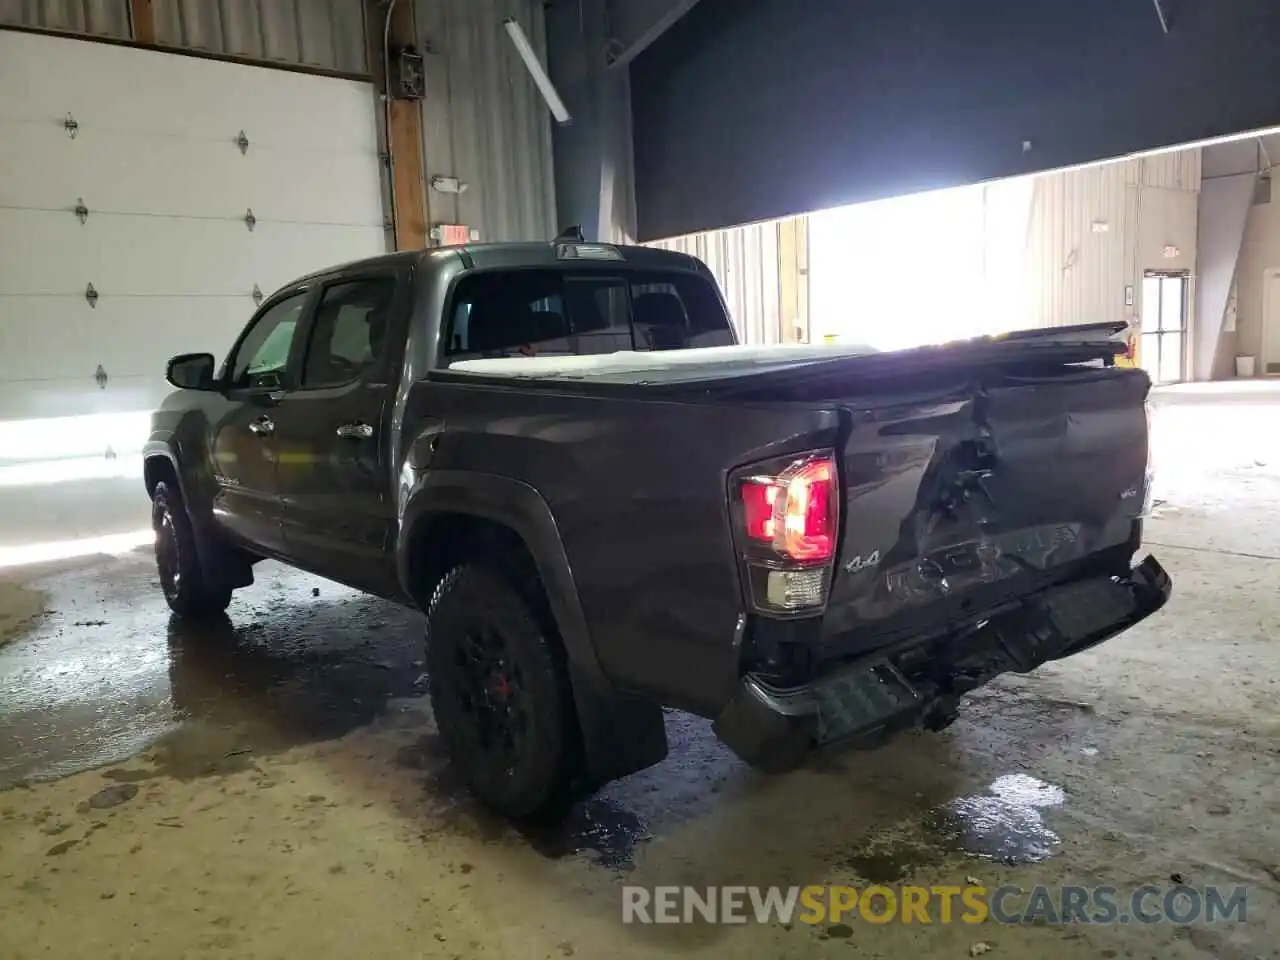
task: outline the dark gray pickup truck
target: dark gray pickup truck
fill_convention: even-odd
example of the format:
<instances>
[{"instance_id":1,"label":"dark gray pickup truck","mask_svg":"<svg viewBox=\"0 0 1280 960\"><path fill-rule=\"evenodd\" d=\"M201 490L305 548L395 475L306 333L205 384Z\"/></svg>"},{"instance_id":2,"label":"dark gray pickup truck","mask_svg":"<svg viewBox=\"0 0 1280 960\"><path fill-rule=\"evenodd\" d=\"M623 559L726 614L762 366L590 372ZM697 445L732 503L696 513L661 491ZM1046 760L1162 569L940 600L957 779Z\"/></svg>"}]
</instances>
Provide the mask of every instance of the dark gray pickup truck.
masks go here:
<instances>
[{"instance_id":1,"label":"dark gray pickup truck","mask_svg":"<svg viewBox=\"0 0 1280 960\"><path fill-rule=\"evenodd\" d=\"M954 720L961 695L1007 671L1025 672L1095 645L1147 617L1167 601L1171 581L1152 557L1134 565L1149 491L1146 374L1113 366L1123 323L1042 330L890 354L837 346L737 346L720 291L700 261L661 250L560 242L436 248L349 264L288 284L262 305L219 368L207 353L173 358L166 375L178 389L154 416L144 479L154 507L159 575L168 604L183 618L221 613L267 557L424 610L429 681L436 721L456 767L482 801L513 818L548 814L609 781L659 762L667 752L662 705L713 718L717 735L751 765L785 771L825 744L873 745L906 726L941 727Z\"/></svg>"}]
</instances>

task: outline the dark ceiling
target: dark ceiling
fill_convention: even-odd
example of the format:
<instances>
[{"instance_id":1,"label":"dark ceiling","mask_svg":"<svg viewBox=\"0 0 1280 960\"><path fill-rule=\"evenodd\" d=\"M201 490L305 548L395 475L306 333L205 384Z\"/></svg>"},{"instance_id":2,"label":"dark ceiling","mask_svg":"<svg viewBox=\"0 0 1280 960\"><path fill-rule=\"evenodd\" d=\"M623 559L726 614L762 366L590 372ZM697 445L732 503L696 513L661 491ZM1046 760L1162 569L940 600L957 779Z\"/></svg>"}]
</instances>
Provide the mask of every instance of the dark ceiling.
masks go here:
<instances>
[{"instance_id":1,"label":"dark ceiling","mask_svg":"<svg viewBox=\"0 0 1280 960\"><path fill-rule=\"evenodd\" d=\"M953 185L1062 166L1280 124L1280 0L1161 0L1170 30L1165 32L1153 0L703 0L630 64L638 229L643 240L777 217L928 188Z\"/></svg>"}]
</instances>

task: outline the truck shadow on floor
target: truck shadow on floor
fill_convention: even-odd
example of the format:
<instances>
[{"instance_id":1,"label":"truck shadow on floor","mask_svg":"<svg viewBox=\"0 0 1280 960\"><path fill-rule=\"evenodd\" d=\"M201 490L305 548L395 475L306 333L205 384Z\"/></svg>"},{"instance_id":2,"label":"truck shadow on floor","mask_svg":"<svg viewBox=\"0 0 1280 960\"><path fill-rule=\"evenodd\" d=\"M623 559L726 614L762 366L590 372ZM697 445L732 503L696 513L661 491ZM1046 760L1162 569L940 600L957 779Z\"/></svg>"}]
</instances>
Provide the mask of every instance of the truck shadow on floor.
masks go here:
<instances>
[{"instance_id":1,"label":"truck shadow on floor","mask_svg":"<svg viewBox=\"0 0 1280 960\"><path fill-rule=\"evenodd\" d=\"M599 796L576 805L563 822L513 825L483 811L453 774L425 703L415 702L412 709L388 716L387 706L398 700L419 701L427 694L421 658L421 632L417 615L366 597L322 606L273 610L270 619L238 625L226 616L201 624L169 619L167 634L170 690L182 723L148 752L151 769L107 771L112 780L137 780L163 776L184 779L230 774L250 769L257 758L304 744L335 740L382 720L382 727L416 733L416 739L394 751L396 767L426 776L422 807L447 816L465 833L478 832L492 840L513 830L537 852L553 860L581 855L606 868L624 870L631 868L636 847L650 837L646 820L617 800ZM687 718L674 716L670 725L675 742L688 740ZM377 635L371 642L349 642L368 629ZM400 812L414 818L423 813L411 804ZM674 785L682 781L678 774L667 779Z\"/></svg>"},{"instance_id":2,"label":"truck shadow on floor","mask_svg":"<svg viewBox=\"0 0 1280 960\"><path fill-rule=\"evenodd\" d=\"M302 610L276 609L270 619L238 625L225 616L201 624L169 619L167 630L169 687L179 723L153 750L157 775L187 778L242 769L252 758L309 743L337 739L378 719L393 699L419 697L426 693L421 658L421 630L417 624L387 621L416 619L416 615L361 598Z\"/></svg>"}]
</instances>

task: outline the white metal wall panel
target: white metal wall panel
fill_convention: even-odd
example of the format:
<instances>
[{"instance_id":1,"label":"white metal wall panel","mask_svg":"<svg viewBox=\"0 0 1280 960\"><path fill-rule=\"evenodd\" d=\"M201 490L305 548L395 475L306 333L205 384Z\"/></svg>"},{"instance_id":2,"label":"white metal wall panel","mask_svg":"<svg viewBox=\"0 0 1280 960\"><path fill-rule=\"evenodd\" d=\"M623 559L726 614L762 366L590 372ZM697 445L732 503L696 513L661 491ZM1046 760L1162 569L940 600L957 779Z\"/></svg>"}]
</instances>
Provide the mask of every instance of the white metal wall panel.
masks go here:
<instances>
[{"instance_id":1,"label":"white metal wall panel","mask_svg":"<svg viewBox=\"0 0 1280 960\"><path fill-rule=\"evenodd\" d=\"M1031 324L1050 326L1125 319L1138 315L1141 273L1147 269L1194 269L1196 241L1195 206L1201 180L1201 149L1190 149L1037 177L1028 240L1028 317ZM1180 254L1174 258L1164 257L1165 245L1177 246ZM1134 304L1125 304L1126 287L1134 287Z\"/></svg>"},{"instance_id":2,"label":"white metal wall panel","mask_svg":"<svg viewBox=\"0 0 1280 960\"><path fill-rule=\"evenodd\" d=\"M99 535L146 524L138 479L116 476L137 457L148 412L168 390L161 377L167 356L189 350L208 350L221 357L254 309L254 285L267 294L295 277L328 265L381 253L385 248L374 95L368 83L293 73L42 35L0 31L0 549L42 532L46 539ZM34 494L30 479L36 475L68 481L57 497ZM50 469L49 460L84 458L96 445L97 457ZM83 224L73 210L81 198L89 212ZM84 296L89 283L100 296L92 308ZM243 154L235 140L242 129L250 143ZM73 138L63 126L69 114L78 125ZM78 471L104 482L68 480ZM249 208L257 219L251 231L243 220ZM85 484L83 502L70 492Z\"/></svg>"},{"instance_id":3,"label":"white metal wall panel","mask_svg":"<svg viewBox=\"0 0 1280 960\"><path fill-rule=\"evenodd\" d=\"M556 234L550 116L545 104L519 58L502 24L505 17L516 17L545 63L545 31L542 4L533 0L420 0L415 9L421 48L425 55L427 96L423 103L423 133L429 215L432 222L462 224L478 230L483 241L546 240ZM456 177L468 186L462 194L446 193L430 188L434 177Z\"/></svg>"},{"instance_id":4,"label":"white metal wall panel","mask_svg":"<svg viewBox=\"0 0 1280 960\"><path fill-rule=\"evenodd\" d=\"M181 209L187 217L223 219L250 209L274 222L338 224L364 223L381 202L378 181L366 182L369 162L368 137L341 144L342 135L354 132L349 128L335 129L333 141L305 143L310 130L297 129L280 138L267 131L272 139L290 140L314 159L300 164L296 149L282 150L257 141L264 129L255 129L249 151L242 158L230 135L215 145L211 136L201 136L201 127L225 130L235 118L208 118L195 124L189 136L163 136L156 130L104 129L82 112L74 148L61 124L13 111L10 122L21 123L23 136L0 140L0 170L41 170L40 177L28 180L0 179L0 209L66 210L69 216L81 197L90 211L89 226L98 226L101 216L157 216ZM338 121L361 127L369 121L356 108ZM136 150L140 137L146 140L146 150ZM0 104L0 118L13 109ZM339 181L346 187L339 192L330 188ZM366 105L357 101L345 105L355 108ZM172 176L174 170L186 171L183 177Z\"/></svg>"},{"instance_id":5,"label":"white metal wall panel","mask_svg":"<svg viewBox=\"0 0 1280 960\"><path fill-rule=\"evenodd\" d=\"M1130 184L1131 173L1126 162L1040 177L1036 179L1028 243L1028 269L1030 277L1028 312L1028 326L1050 326L1123 319L1125 311L1124 288L1130 274L1125 261L1125 252L1135 241L1129 209L1138 189Z\"/></svg>"},{"instance_id":6,"label":"white metal wall panel","mask_svg":"<svg viewBox=\"0 0 1280 960\"><path fill-rule=\"evenodd\" d=\"M1141 184L1148 187L1187 191L1199 191L1201 182L1203 149L1188 149L1169 152L1142 158L1138 162L1141 172Z\"/></svg>"},{"instance_id":7,"label":"white metal wall panel","mask_svg":"<svg viewBox=\"0 0 1280 960\"><path fill-rule=\"evenodd\" d=\"M780 303L779 227L777 223L766 223L715 231L655 242L651 246L695 256L708 265L724 295L740 341L753 344L775 343L787 341Z\"/></svg>"}]
</instances>

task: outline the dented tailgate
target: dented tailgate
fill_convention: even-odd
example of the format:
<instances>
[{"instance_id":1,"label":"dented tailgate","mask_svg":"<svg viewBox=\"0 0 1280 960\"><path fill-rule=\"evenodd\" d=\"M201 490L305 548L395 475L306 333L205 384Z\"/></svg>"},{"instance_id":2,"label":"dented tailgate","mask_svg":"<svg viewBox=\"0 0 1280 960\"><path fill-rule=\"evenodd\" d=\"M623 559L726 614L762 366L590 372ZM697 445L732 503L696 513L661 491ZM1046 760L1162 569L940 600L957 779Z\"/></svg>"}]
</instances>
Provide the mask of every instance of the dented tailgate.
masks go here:
<instances>
[{"instance_id":1,"label":"dented tailgate","mask_svg":"<svg viewBox=\"0 0 1280 960\"><path fill-rule=\"evenodd\" d=\"M1039 371L995 368L911 394L854 396L843 401L851 425L841 453L845 525L823 633L858 633L869 645L895 633L919 631L1038 587L1076 561L1131 543L1146 500L1148 443L1145 401L1149 383L1140 371L1078 366Z\"/></svg>"}]
</instances>

